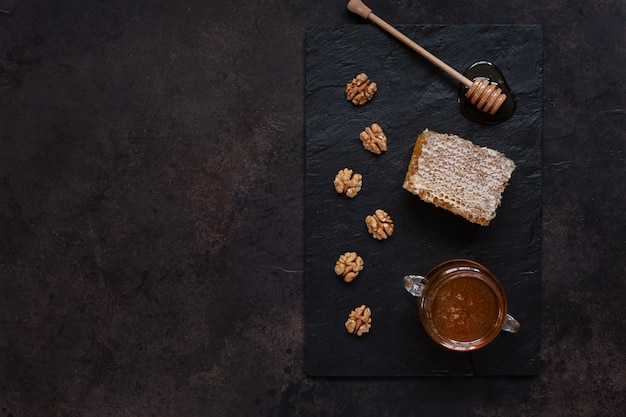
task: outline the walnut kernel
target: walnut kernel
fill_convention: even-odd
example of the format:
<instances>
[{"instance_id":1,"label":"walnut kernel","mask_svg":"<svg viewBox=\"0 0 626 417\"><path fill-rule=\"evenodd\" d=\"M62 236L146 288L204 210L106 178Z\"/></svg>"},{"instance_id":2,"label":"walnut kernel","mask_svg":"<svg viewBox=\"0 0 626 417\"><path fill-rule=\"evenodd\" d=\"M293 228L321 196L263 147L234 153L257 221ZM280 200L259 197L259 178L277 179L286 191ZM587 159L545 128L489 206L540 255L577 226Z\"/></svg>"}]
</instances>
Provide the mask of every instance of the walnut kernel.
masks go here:
<instances>
[{"instance_id":1,"label":"walnut kernel","mask_svg":"<svg viewBox=\"0 0 626 417\"><path fill-rule=\"evenodd\" d=\"M377 90L377 84L371 81L365 73L359 73L351 82L346 85L346 99L356 105L362 105L371 100L374 94Z\"/></svg>"},{"instance_id":2,"label":"walnut kernel","mask_svg":"<svg viewBox=\"0 0 626 417\"><path fill-rule=\"evenodd\" d=\"M345 323L345 327L348 332L361 336L365 333L368 333L371 327L371 309L365 305L361 305L350 312L348 319Z\"/></svg>"},{"instance_id":3,"label":"walnut kernel","mask_svg":"<svg viewBox=\"0 0 626 417\"><path fill-rule=\"evenodd\" d=\"M334 182L335 190L339 193L344 193L351 198L355 197L362 187L362 175L357 173L353 173L351 169L346 168L339 171L335 178Z\"/></svg>"},{"instance_id":4,"label":"walnut kernel","mask_svg":"<svg viewBox=\"0 0 626 417\"><path fill-rule=\"evenodd\" d=\"M379 155L383 152L387 151L387 139L381 127L377 123L373 123L370 127L366 127L365 130L360 133L360 139L363 143L363 147L371 152Z\"/></svg>"},{"instance_id":5,"label":"walnut kernel","mask_svg":"<svg viewBox=\"0 0 626 417\"><path fill-rule=\"evenodd\" d=\"M346 252L340 256L335 265L334 270L337 275L343 275L344 281L348 283L352 282L363 268L364 266L364 262L362 258L358 256L356 252Z\"/></svg>"},{"instance_id":6,"label":"walnut kernel","mask_svg":"<svg viewBox=\"0 0 626 417\"><path fill-rule=\"evenodd\" d=\"M377 209L374 214L366 217L365 222L368 228L368 232L372 234L374 238L379 240L386 239L391 236L394 230L394 225L392 220L390 216L383 210Z\"/></svg>"}]
</instances>

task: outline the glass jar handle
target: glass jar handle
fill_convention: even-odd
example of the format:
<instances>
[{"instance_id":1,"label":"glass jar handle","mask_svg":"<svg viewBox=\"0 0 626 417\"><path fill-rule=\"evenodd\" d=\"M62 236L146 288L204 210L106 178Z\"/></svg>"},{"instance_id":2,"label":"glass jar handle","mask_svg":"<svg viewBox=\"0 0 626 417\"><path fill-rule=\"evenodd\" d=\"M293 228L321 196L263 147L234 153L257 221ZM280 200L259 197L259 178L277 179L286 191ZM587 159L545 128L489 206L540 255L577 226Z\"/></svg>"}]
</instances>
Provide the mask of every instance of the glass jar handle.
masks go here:
<instances>
[{"instance_id":1,"label":"glass jar handle","mask_svg":"<svg viewBox=\"0 0 626 417\"><path fill-rule=\"evenodd\" d=\"M408 275L403 278L404 284L405 289L412 295L417 297L421 297L425 287L427 283L427 279L425 277L418 275Z\"/></svg>"},{"instance_id":2,"label":"glass jar handle","mask_svg":"<svg viewBox=\"0 0 626 417\"><path fill-rule=\"evenodd\" d=\"M506 331L511 333L515 333L519 330L520 326L520 323L514 318L511 315L507 314L505 322L502 328L503 331Z\"/></svg>"}]
</instances>

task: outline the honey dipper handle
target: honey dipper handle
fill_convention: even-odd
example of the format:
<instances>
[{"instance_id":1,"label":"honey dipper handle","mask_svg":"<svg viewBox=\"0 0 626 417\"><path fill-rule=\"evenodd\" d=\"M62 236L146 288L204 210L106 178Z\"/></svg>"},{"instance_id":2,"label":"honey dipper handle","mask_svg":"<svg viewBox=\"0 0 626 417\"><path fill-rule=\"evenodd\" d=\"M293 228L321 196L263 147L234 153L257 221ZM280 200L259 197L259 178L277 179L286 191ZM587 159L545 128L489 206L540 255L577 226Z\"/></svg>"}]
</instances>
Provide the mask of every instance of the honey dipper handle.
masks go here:
<instances>
[{"instance_id":1,"label":"honey dipper handle","mask_svg":"<svg viewBox=\"0 0 626 417\"><path fill-rule=\"evenodd\" d=\"M435 65L464 85L469 88L472 84L472 81L467 78L415 42L410 39L385 21L377 16L360 0L350 0L347 6L348 10L362 17L371 21L395 37L403 43L421 55Z\"/></svg>"}]
</instances>

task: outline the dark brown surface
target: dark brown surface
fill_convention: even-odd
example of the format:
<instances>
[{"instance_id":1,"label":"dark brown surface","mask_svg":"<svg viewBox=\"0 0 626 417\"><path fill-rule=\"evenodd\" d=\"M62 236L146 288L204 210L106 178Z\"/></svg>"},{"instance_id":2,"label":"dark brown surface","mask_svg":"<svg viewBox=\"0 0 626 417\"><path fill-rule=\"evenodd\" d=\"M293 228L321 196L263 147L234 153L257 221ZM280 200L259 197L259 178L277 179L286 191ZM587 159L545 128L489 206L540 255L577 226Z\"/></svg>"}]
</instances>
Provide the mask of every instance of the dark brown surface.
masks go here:
<instances>
[{"instance_id":1,"label":"dark brown surface","mask_svg":"<svg viewBox=\"0 0 626 417\"><path fill-rule=\"evenodd\" d=\"M457 23L540 24L544 30L543 268L541 373L531 378L310 379L304 376L303 277L304 251L304 33L312 24L362 24L361 19L346 12L344 1L282 2L63 1L4 1L13 14L0 12L0 416L329 416L377 416L411 414L482 416L618 416L626 406L626 366L623 353L625 215L624 178L624 5L622 1L569 1L393 2L371 1L367 4L390 23Z\"/></svg>"}]
</instances>

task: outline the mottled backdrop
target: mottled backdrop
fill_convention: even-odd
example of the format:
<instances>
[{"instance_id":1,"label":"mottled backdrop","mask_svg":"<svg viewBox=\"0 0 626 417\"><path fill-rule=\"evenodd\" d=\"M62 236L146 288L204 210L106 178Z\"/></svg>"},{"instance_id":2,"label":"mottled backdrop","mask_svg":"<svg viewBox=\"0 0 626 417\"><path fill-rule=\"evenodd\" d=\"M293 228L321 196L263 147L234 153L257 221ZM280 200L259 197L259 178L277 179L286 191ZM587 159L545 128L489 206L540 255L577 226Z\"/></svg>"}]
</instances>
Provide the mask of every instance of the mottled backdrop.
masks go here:
<instances>
[{"instance_id":1,"label":"mottled backdrop","mask_svg":"<svg viewBox=\"0 0 626 417\"><path fill-rule=\"evenodd\" d=\"M61 416L445 416L618 416L626 407L626 367L623 324L625 283L624 110L625 4L621 0L488 1L366 1L379 15L391 23L450 24L541 24L544 36L543 287L541 373L528 378L313 379L304 375L304 65L306 29L315 24L368 24L345 10L346 1L278 1L0 0L0 417Z\"/></svg>"}]
</instances>

